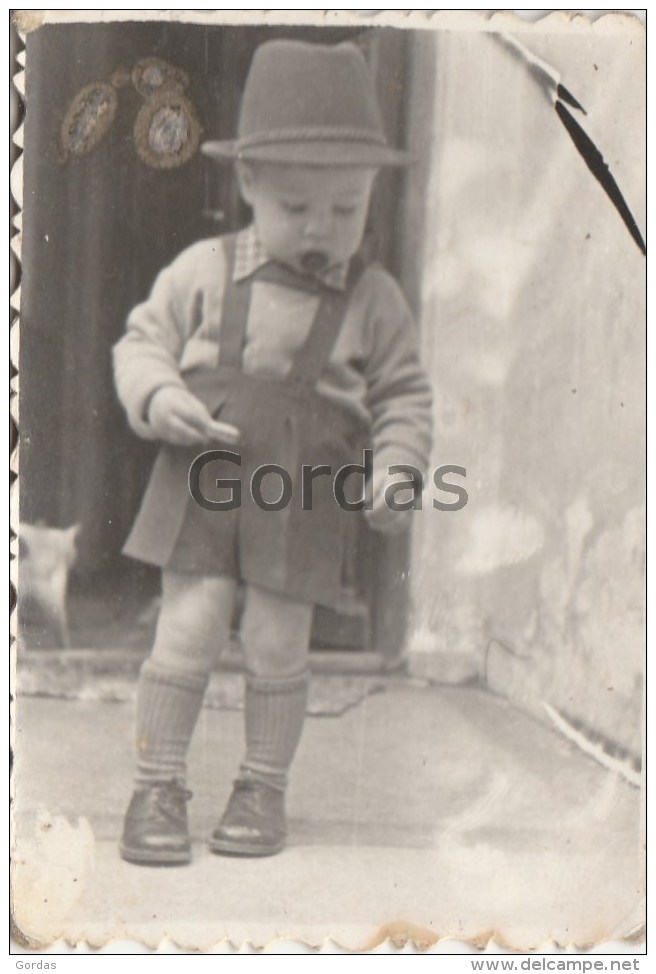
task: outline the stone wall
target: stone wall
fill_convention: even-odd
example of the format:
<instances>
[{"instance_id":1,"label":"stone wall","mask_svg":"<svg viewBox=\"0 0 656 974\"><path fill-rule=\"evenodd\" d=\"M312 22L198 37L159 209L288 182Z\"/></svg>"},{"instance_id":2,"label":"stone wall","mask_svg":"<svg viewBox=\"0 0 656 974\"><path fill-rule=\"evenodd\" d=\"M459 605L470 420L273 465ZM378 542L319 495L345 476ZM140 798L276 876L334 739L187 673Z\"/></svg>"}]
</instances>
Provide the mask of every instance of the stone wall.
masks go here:
<instances>
[{"instance_id":1,"label":"stone wall","mask_svg":"<svg viewBox=\"0 0 656 974\"><path fill-rule=\"evenodd\" d=\"M546 702L586 728L636 754L640 754L644 637L643 632L645 261L607 197L582 161L548 99L523 65L491 35L452 32L421 38L421 64L430 43L437 70L431 124L415 132L416 150L432 159L424 200L421 314L425 356L436 382L434 464L455 463L465 467L469 503L462 512L432 511L428 488L423 512L416 515L412 585L414 601L410 656L415 671L441 680L485 676L491 687L543 716ZM588 110L579 119L605 156L640 227L644 228L644 39L640 26L629 32L612 31L608 21L601 30L585 24L570 34L521 34L521 41L560 71L563 82Z\"/></svg>"}]
</instances>

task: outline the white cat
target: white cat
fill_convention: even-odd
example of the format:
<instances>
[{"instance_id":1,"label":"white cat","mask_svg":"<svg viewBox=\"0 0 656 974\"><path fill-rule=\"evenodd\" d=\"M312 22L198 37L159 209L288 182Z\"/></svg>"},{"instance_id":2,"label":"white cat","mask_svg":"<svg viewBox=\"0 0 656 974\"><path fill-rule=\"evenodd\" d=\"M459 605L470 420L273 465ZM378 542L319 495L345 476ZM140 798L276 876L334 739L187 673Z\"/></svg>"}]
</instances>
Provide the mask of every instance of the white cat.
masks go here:
<instances>
[{"instance_id":1,"label":"white cat","mask_svg":"<svg viewBox=\"0 0 656 974\"><path fill-rule=\"evenodd\" d=\"M45 634L54 639L58 648L70 648L67 606L67 595L69 572L77 557L76 540L81 526L76 524L64 529L49 527L40 523L33 525L24 523L19 526L19 564L18 605L19 618L24 621L26 608L36 609L45 628Z\"/></svg>"}]
</instances>

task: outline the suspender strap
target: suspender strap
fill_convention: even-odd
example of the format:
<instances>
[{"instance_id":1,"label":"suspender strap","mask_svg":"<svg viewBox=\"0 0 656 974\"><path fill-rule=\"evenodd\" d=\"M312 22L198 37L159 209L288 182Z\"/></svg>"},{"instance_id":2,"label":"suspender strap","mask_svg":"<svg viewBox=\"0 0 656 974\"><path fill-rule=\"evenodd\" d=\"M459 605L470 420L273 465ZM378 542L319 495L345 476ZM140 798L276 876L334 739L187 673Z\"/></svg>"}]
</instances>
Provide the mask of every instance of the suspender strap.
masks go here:
<instances>
[{"instance_id":1,"label":"suspender strap","mask_svg":"<svg viewBox=\"0 0 656 974\"><path fill-rule=\"evenodd\" d=\"M352 260L344 291L337 291L321 286L321 300L309 333L305 342L295 356L289 378L314 386L321 376L327 364L339 334L354 288L365 266L358 255Z\"/></svg>"},{"instance_id":2,"label":"suspender strap","mask_svg":"<svg viewBox=\"0 0 656 974\"><path fill-rule=\"evenodd\" d=\"M292 381L300 382L314 387L324 370L334 346L342 324L348 300L347 292L333 292L326 289L322 296L309 332L305 342L295 355L288 378Z\"/></svg>"},{"instance_id":3,"label":"suspender strap","mask_svg":"<svg viewBox=\"0 0 656 974\"><path fill-rule=\"evenodd\" d=\"M219 366L240 370L245 341L252 285L254 281L264 281L316 294L319 298L318 306L306 340L294 357L288 380L314 386L323 372L337 339L353 288L362 271L362 265L354 260L345 291L335 291L314 280L297 274L281 265L273 263L265 265L249 278L239 282L233 281L236 239L236 234L225 237L226 273L225 290L221 317Z\"/></svg>"},{"instance_id":4,"label":"suspender strap","mask_svg":"<svg viewBox=\"0 0 656 974\"><path fill-rule=\"evenodd\" d=\"M236 234L230 234L224 241L226 264L226 274L223 304L221 313L219 341L219 366L239 370L241 366L242 353L245 342L251 289L248 280L238 284L233 281L236 241Z\"/></svg>"}]
</instances>

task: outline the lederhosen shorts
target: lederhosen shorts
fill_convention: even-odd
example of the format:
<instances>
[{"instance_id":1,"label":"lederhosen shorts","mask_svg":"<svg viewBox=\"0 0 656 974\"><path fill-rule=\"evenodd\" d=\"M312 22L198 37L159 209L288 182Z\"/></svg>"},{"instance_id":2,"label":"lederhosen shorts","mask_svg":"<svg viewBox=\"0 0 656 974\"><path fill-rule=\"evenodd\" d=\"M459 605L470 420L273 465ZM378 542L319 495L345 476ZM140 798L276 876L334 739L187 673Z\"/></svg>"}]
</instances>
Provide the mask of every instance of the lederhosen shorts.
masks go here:
<instances>
[{"instance_id":1,"label":"lederhosen shorts","mask_svg":"<svg viewBox=\"0 0 656 974\"><path fill-rule=\"evenodd\" d=\"M183 572L234 577L301 600L331 606L339 601L348 538L353 536L360 513L340 507L334 494L334 476L345 463L363 463L363 450L369 446L369 427L357 414L315 391L337 338L360 269L354 267L343 292L295 280L294 286L304 286L319 295L318 307L305 342L295 355L288 375L281 379L244 374L241 364L253 280L272 280L289 286L289 272L272 264L243 281L233 282L234 236L224 238L227 261L226 285L220 321L220 348L217 368L203 368L184 375L188 388L204 403L213 416L238 427L242 437L234 448L214 442L206 449L226 449L239 454L242 463L217 459L203 466L199 484L203 497L215 502L228 499L226 488L216 488L216 481L238 481L242 502L234 510L206 510L191 497L188 484L190 468L203 449L162 445L138 514L123 553L161 567ZM288 504L280 510L265 509L252 498L250 486L254 472L264 464L277 464L291 475L292 494ZM302 466L327 465L332 473L312 478L312 509L302 509ZM282 482L277 473L264 478L256 495L270 502L280 497Z\"/></svg>"}]
</instances>

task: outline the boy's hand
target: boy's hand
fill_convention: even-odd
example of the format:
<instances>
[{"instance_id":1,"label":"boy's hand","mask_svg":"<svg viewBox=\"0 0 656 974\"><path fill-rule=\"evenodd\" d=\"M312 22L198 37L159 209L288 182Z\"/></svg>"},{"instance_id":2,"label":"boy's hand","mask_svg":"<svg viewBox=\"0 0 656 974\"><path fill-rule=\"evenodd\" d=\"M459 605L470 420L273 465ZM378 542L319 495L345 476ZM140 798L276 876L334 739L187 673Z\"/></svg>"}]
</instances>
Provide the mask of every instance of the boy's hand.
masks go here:
<instances>
[{"instance_id":1,"label":"boy's hand","mask_svg":"<svg viewBox=\"0 0 656 974\"><path fill-rule=\"evenodd\" d=\"M412 510L398 511L390 508L385 498L385 492L389 486L408 478L403 475L395 474L391 475L383 469L374 470L371 487L373 498L373 509L365 512L365 516L371 528L384 534L391 535L400 533L409 526L409 515ZM413 489L393 491L393 500L397 503L402 503L413 499Z\"/></svg>"},{"instance_id":2,"label":"boy's hand","mask_svg":"<svg viewBox=\"0 0 656 974\"><path fill-rule=\"evenodd\" d=\"M211 440L218 440L229 445L234 445L239 442L240 434L235 426L214 420L202 402L187 390L172 386L165 386L157 391L152 397L148 411L148 419L158 438L173 445L184 446L206 443Z\"/></svg>"}]
</instances>

